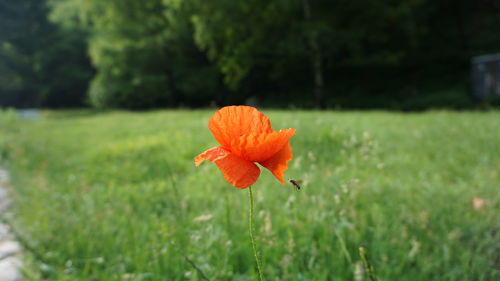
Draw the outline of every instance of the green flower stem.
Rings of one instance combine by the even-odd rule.
[[[254,210],[254,205],[253,207],[254,202],[253,197],[252,188],[251,186],[248,188],[249,194],[250,211],[249,216],[249,229],[251,241],[252,246],[255,260],[260,281],[264,281],[263,275],[262,273],[260,261],[257,252],[256,245],[254,237],[253,216]]]

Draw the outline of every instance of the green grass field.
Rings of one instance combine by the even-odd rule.
[[[377,112],[334,112],[264,111],[271,119],[274,129],[294,127],[298,132],[292,139],[294,157],[285,177],[304,181],[302,190],[298,191],[288,184],[283,186],[266,170],[253,188],[256,198],[256,226],[258,247],[262,257],[266,280],[368,280],[358,254],[358,246],[365,245],[379,280],[416,281],[443,280],[500,281],[500,112],[432,112],[413,114]],[[164,111],[135,113],[123,112],[95,113],[84,111],[49,112],[44,112],[40,120],[19,120],[11,113],[0,113],[0,154],[3,166],[11,171],[15,221],[11,221],[27,249],[26,280],[202,280],[190,260],[211,280],[256,280],[255,269],[247,228],[248,193],[228,185],[215,165],[207,163],[195,168],[192,157],[216,144],[206,124],[213,111]],[[484,203],[473,206],[473,198]]]

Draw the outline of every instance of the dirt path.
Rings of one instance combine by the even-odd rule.
[[[19,256],[21,249],[20,245],[14,240],[14,236],[10,232],[8,226],[0,222],[0,281],[18,281],[22,280],[22,276],[20,270],[22,263]],[[3,216],[8,214],[8,209],[9,203],[7,190],[8,178],[8,173],[4,170],[0,169],[0,214]]]

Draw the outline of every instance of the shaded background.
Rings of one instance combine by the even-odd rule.
[[[32,107],[55,108],[84,107],[141,109],[171,107],[204,107],[212,105],[240,104],[247,103],[271,107],[326,108],[377,108],[411,110],[431,108],[474,108],[479,103],[471,97],[470,61],[473,56],[500,52],[500,2],[495,0],[382,0],[378,1],[360,0],[251,0],[184,0],[25,0],[11,1],[1,0],[0,9],[0,107],[28,108]],[[494,100],[486,100],[491,104],[499,103]]]
[[[275,129],[294,128],[298,133],[291,140],[294,156],[285,177],[303,181],[299,192],[291,184],[282,185],[264,168],[255,189],[257,247],[263,261],[264,275],[270,280],[368,280],[358,250],[363,244],[380,280],[417,281],[457,281],[500,280],[500,110],[469,111],[429,110],[423,113],[399,112],[404,110],[489,108],[500,95],[500,0],[377,0],[251,0],[0,0],[0,167],[10,170],[9,196],[13,204],[8,213],[0,211],[0,222],[6,222],[23,248],[23,273],[27,280],[74,281],[104,280],[111,281],[201,280],[199,269],[212,280],[255,281],[255,268],[247,231],[247,193],[229,185],[214,164],[193,165],[194,156],[217,144],[206,124],[216,110],[191,110],[230,104],[248,104],[263,108]],[[96,108],[79,110],[2,110],[6,107],[29,108]],[[388,109],[396,111],[321,111],[300,109]],[[110,109],[186,108],[178,110],[100,110]],[[485,91],[473,98],[471,89]]]

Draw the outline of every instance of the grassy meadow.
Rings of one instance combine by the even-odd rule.
[[[282,185],[265,169],[254,187],[257,242],[262,258],[264,274],[267,280],[368,280],[358,253],[358,246],[365,245],[379,280],[415,281],[446,280],[481,281],[500,280],[500,112],[452,112],[440,111],[423,113],[264,111],[271,119],[274,129],[294,127],[298,132],[292,139],[294,156],[285,177],[303,181],[303,188],[298,192],[290,184]],[[26,280],[74,281],[155,280],[204,280],[199,270],[210,280],[257,280],[247,227],[248,193],[229,185],[214,164],[207,162],[196,168],[192,157],[217,144],[206,126],[213,110],[177,111],[130,112],[44,111],[39,120],[20,120],[11,112],[0,112],[0,165],[9,169],[12,177],[13,220],[4,216],[13,226],[26,249]]]

